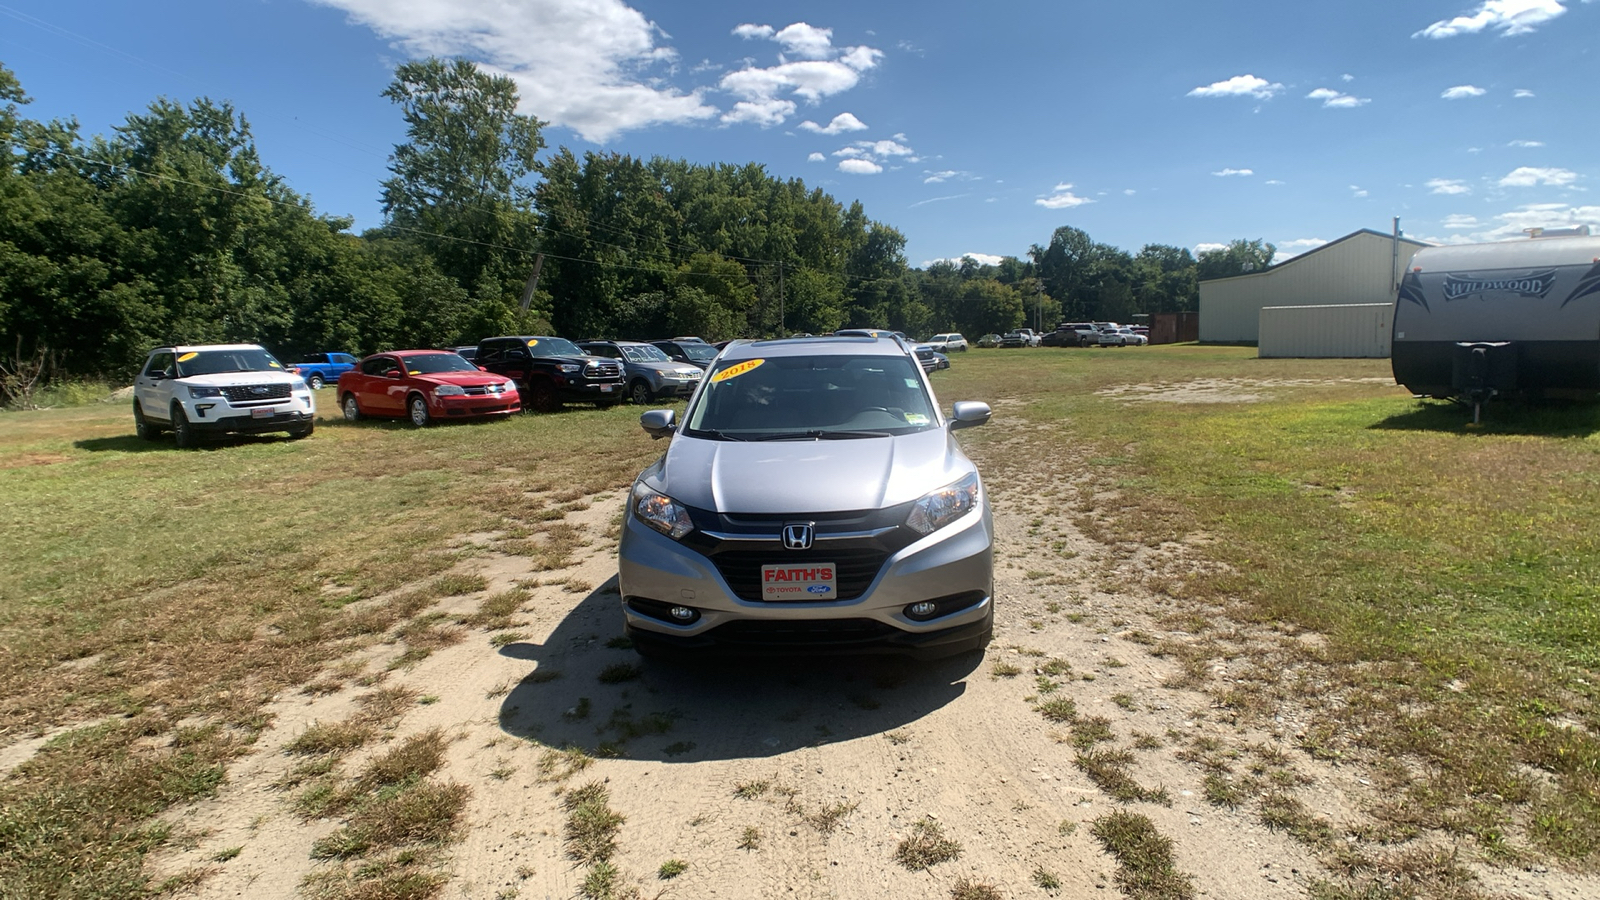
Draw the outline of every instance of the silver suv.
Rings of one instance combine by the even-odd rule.
[[[287,432],[292,439],[308,436],[313,433],[315,406],[310,388],[302,378],[289,372],[268,350],[253,344],[160,347],[152,351],[135,381],[133,411],[137,435],[155,441],[163,431],[171,430],[178,448],[193,448],[204,434]]]
[[[620,587],[627,631],[640,654],[684,656],[715,650],[762,654],[794,650],[878,652],[932,658],[983,648],[991,638],[993,622],[992,513],[977,468],[960,450],[950,432],[988,422],[991,409],[983,402],[957,402],[951,418],[945,418],[910,347],[898,338],[836,337],[734,343],[718,359],[678,424],[672,409],[646,412],[640,423],[654,438],[673,436],[666,453],[638,477],[630,495],[619,550]]]

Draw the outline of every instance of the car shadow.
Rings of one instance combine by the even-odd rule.
[[[202,438],[193,450],[179,450],[170,434],[166,434],[153,441],[148,441],[133,435],[102,438],[85,439],[73,442],[75,448],[92,452],[103,452],[110,451],[132,453],[155,452],[201,452],[226,449],[230,447],[254,444],[266,444],[287,442],[291,440],[287,435],[272,434],[254,435],[231,435]]]
[[[1472,407],[1447,401],[1420,401],[1417,406],[1367,426],[1374,430],[1429,431],[1487,435],[1509,435],[1584,438],[1600,432],[1600,401],[1500,401],[1483,404],[1479,424],[1472,424]]]
[[[503,698],[498,720],[505,733],[554,747],[579,749],[593,756],[679,762],[772,756],[788,751],[886,733],[911,724],[960,698],[983,655],[975,652],[936,662],[919,662],[889,657],[819,656],[671,663],[641,659],[626,641],[615,577],[581,600],[543,643],[519,642],[501,647],[500,654],[532,665]]]

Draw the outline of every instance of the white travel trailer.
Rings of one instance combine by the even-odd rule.
[[[1393,318],[1392,363],[1395,381],[1418,396],[1459,399],[1476,404],[1498,394],[1537,397],[1585,397],[1600,393],[1600,236],[1590,236],[1587,225],[1561,232],[1533,230],[1529,239],[1481,244],[1425,248],[1416,253],[1400,285]]]

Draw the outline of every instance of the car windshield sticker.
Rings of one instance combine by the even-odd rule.
[[[412,376],[417,376],[421,374],[420,370],[408,370],[408,374]]]
[[[909,388],[915,388],[919,385],[916,380],[911,378],[905,378],[904,381],[905,386]]]
[[[177,358],[177,362],[186,362],[197,357],[199,353],[191,351],[183,354]]]
[[[915,413],[906,413],[904,417],[908,424],[915,425],[927,425],[929,420],[926,415]]]
[[[764,359],[753,359],[734,365],[722,370],[712,377],[712,382],[720,382],[733,378],[753,370],[764,363]]]
[[[276,361],[270,361],[268,366],[275,368],[281,368],[280,364]]]
[[[536,339],[526,341],[528,347],[534,347],[540,342]]]

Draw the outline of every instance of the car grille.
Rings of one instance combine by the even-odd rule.
[[[482,385],[464,386],[463,389],[464,394],[470,396],[480,396],[500,393],[498,386]]]
[[[866,591],[890,554],[887,550],[876,548],[859,548],[845,549],[824,547],[807,551],[787,551],[774,543],[763,549],[727,549],[713,552],[710,557],[734,593],[743,600],[762,601],[761,569],[763,565],[776,564],[804,565],[808,563],[832,562],[836,567],[837,600],[849,600],[858,597]]]
[[[584,370],[585,377],[589,379],[602,380],[613,380],[621,378],[621,364],[613,362],[589,363]]]
[[[290,387],[286,382],[276,384],[231,386],[220,389],[224,395],[232,404],[268,403],[290,397]]]

